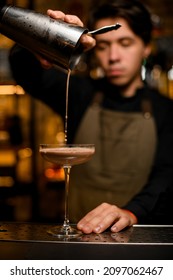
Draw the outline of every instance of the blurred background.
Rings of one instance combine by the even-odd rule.
[[[40,143],[53,142],[61,142],[63,138],[63,124],[61,118],[52,111],[45,105],[27,95],[21,87],[15,84],[10,71],[8,60],[9,50],[15,43],[0,33],[0,220],[13,221],[61,222],[63,218],[64,206],[64,179],[63,170],[44,161],[41,157],[38,150]],[[172,0],[143,0],[142,2],[146,4],[152,13],[152,17],[154,25],[153,38],[153,51],[146,65],[146,78],[151,85],[159,89],[162,94],[166,95],[170,98],[173,98],[173,51],[172,47],[173,43],[173,9]],[[59,9],[67,13],[79,15],[82,20],[86,22],[90,4],[94,5],[99,0],[29,0],[3,1],[0,3],[7,4],[11,4],[35,10],[39,12],[45,13],[48,8],[55,9]],[[78,74],[82,75],[87,71],[92,75],[96,75],[97,71],[95,71],[94,66],[84,61],[80,62],[77,70]]]

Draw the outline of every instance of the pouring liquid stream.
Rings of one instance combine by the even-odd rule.
[[[65,140],[65,144],[67,144],[67,139],[68,123],[68,103],[69,95],[68,97],[69,93],[69,83],[70,79],[71,71],[69,68],[68,71],[66,85],[66,102],[65,115],[65,119],[64,130]]]

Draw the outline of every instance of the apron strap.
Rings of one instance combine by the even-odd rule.
[[[143,115],[145,119],[150,119],[152,116],[153,115],[152,110],[152,106],[151,102],[150,95],[149,91],[145,88],[145,90],[143,94],[143,97],[141,103],[141,108]]]

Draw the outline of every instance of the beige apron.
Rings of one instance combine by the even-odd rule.
[[[144,103],[144,114],[140,113],[131,113],[117,112],[102,108],[96,101],[91,105],[86,112],[82,120],[76,136],[75,143],[94,143],[96,148],[96,152],[92,159],[86,163],[73,167],[71,171],[70,186],[70,220],[76,222],[88,212],[103,202],[107,202],[122,207],[136,194],[140,191],[147,181],[148,176],[151,169],[156,147],[156,134],[154,121],[151,115],[150,108],[148,101]]]

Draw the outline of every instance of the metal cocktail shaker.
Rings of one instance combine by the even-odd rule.
[[[78,62],[83,50],[79,42],[80,38],[83,34],[88,32],[88,30],[79,26],[69,24],[60,20],[55,20],[46,15],[44,15],[34,11],[18,7],[12,6],[3,6],[0,12],[0,32],[4,35],[28,49],[42,56],[50,61],[55,64],[65,69],[73,69]]]

